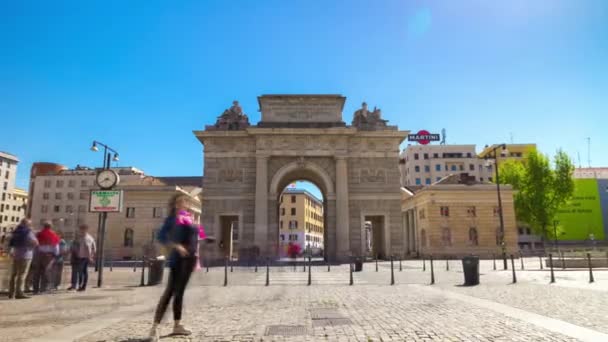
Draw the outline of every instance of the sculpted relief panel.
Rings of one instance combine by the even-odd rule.
[[[257,147],[259,150],[274,151],[288,150],[289,151],[331,151],[335,150],[346,149],[346,138],[328,137],[318,136],[279,136],[259,137],[257,141]]]

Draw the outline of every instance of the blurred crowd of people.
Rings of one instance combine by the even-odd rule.
[[[63,238],[62,233],[54,231],[50,222],[45,222],[39,231],[33,231],[31,220],[27,219],[22,219],[18,226],[11,234],[8,242],[10,267],[7,273],[9,287],[8,298],[25,299],[29,298],[25,293],[30,292],[35,295],[57,290],[61,287],[65,260],[69,258],[71,269],[71,276],[69,290],[86,291],[88,279],[88,265],[93,262],[96,251],[95,239],[89,234],[87,225],[81,225],[77,235],[73,240],[68,242]]]

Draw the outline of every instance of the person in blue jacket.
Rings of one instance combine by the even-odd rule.
[[[170,199],[169,206],[170,212],[158,234],[158,241],[170,251],[168,261],[170,269],[170,273],[166,289],[161,297],[156,309],[152,328],[150,332],[150,340],[154,342],[159,341],[159,334],[158,327],[162,320],[169,303],[173,297],[173,311],[174,325],[172,335],[191,335],[190,331],[181,324],[183,299],[185,290],[191,275],[197,264],[197,252],[199,236],[199,226],[194,224],[190,215],[186,210],[188,197],[182,194],[177,194]],[[208,238],[209,242],[213,239]]]

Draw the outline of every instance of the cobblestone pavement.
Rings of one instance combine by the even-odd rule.
[[[450,270],[446,272],[446,262],[441,260],[434,263],[436,285],[430,287],[430,266],[427,261],[425,272],[420,261],[404,261],[399,272],[399,262],[394,263],[395,286],[390,286],[390,263],[381,262],[376,273],[374,263],[364,264],[364,271],[353,273],[354,286],[349,286],[348,266],[332,267],[330,273],[325,266],[314,266],[311,273],[312,286],[307,286],[308,274],[302,267],[274,267],[270,269],[270,286],[266,287],[266,268],[261,266],[256,274],[253,268],[235,267],[227,270],[228,286],[223,286],[225,274],[222,267],[196,273],[186,295],[184,323],[195,333],[189,338],[164,337],[162,341],[450,341],[576,341],[579,336],[564,330],[564,325],[573,324],[587,331],[608,333],[608,293],[606,280],[589,285],[580,271],[569,271],[568,286],[550,285],[534,270],[518,271],[518,284],[511,284],[511,271],[493,271],[491,261],[481,263],[481,285],[473,287],[462,287],[463,277],[460,261],[449,261]],[[0,301],[0,317],[1,341],[18,341],[44,334],[52,334],[54,329],[68,326],[63,332],[77,326],[80,321],[90,322],[100,315],[114,310],[119,321],[108,326],[94,325],[76,340],[83,342],[103,341],[142,342],[151,324],[153,307],[162,291],[162,287],[136,288],[123,286],[113,290],[95,290],[83,295],[94,298],[76,299],[80,294],[62,294],[36,298],[26,301]],[[118,284],[131,284],[138,281],[135,273],[115,270],[112,276]],[[121,316],[120,308],[127,308],[137,303],[146,303],[146,310]],[[161,331],[168,333],[171,327],[170,310]],[[17,338],[26,326],[31,333],[21,339]],[[539,317],[550,321],[546,324],[537,322]],[[55,310],[48,325],[49,309]],[[607,272],[598,271],[601,280]],[[537,314],[534,320],[526,316]],[[16,306],[28,302],[24,308]]]

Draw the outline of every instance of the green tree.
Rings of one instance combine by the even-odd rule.
[[[536,234],[540,235],[547,239],[554,232],[549,228],[557,213],[558,209],[570,199],[574,190],[574,183],[572,178],[574,167],[569,157],[561,150],[557,151],[552,168],[548,157],[535,151],[531,152],[524,162],[510,160],[505,162],[501,166],[500,182],[504,184],[511,184],[516,192],[514,197],[517,220],[528,224]]]

